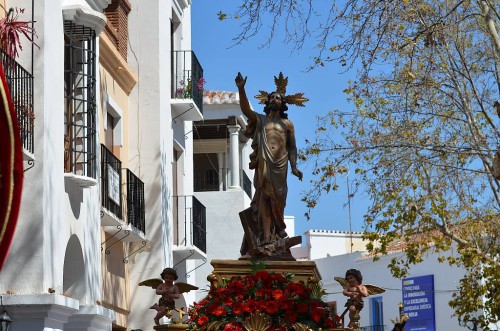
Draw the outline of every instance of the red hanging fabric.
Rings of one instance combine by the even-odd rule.
[[[16,114],[2,66],[0,64],[0,76],[1,80],[0,89],[0,271],[6,259],[13,239],[19,213],[22,191],[24,170],[23,172],[23,160],[21,140]]]

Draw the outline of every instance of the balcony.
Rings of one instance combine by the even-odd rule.
[[[34,160],[34,119],[33,96],[33,76],[19,64],[16,60],[0,49],[0,58],[12,98],[13,103],[16,111],[18,123],[23,148],[24,160]]]
[[[171,93],[172,115],[172,120],[179,119],[186,121],[198,121],[203,119],[203,90],[202,85],[203,79],[203,70],[193,51],[172,51],[172,89]]]
[[[230,169],[224,168],[220,169],[220,175],[219,171],[209,167],[209,168],[195,170],[194,173],[194,191],[197,192],[220,191],[226,191],[230,185],[229,182],[231,171]],[[236,186],[240,186],[245,192],[250,199],[252,198],[252,182],[249,177],[244,170],[240,169],[240,183]],[[194,168],[196,169],[196,163]]]
[[[145,241],[145,214],[144,191],[144,184],[133,172],[128,169],[123,169],[121,162],[116,156],[103,145],[101,145],[101,225],[104,226],[105,231],[117,237],[117,239],[129,242]]]
[[[194,259],[206,258],[206,208],[200,201],[193,196],[173,196],[173,203],[174,229],[174,245],[173,250],[179,260],[190,257]]]

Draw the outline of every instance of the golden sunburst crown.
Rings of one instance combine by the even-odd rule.
[[[305,107],[304,102],[307,102],[309,99],[303,96],[304,93],[298,93],[290,95],[286,95],[286,89],[288,82],[288,77],[284,77],[283,73],[281,71],[278,76],[279,77],[274,76],[274,79],[276,87],[276,91],[285,95],[284,100],[285,104],[292,104],[301,107]],[[267,102],[268,98],[271,93],[265,91],[259,90],[259,94],[255,96],[259,101],[260,104],[264,104]]]

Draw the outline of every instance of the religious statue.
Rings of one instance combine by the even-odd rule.
[[[409,319],[408,315],[403,315],[399,321],[390,320],[395,324],[392,330],[393,331],[404,331],[404,328],[406,324]]]
[[[297,151],[294,126],[285,112],[288,108],[286,104],[292,104],[303,107],[308,99],[303,97],[303,92],[292,95],[286,95],[286,88],[288,81],[281,72],[275,79],[277,90],[271,93],[261,91],[256,97],[264,107],[265,114],[256,113],[251,108],[246,94],[245,87],[247,78],[238,73],[235,82],[238,88],[242,113],[248,118],[248,124],[244,134],[251,139],[253,152],[250,156],[250,168],[255,170],[254,181],[255,193],[252,199],[251,207],[241,212],[240,217],[245,233],[241,251],[242,258],[249,257],[271,258],[279,260],[286,259],[293,260],[289,248],[301,242],[301,236],[289,238],[285,230],[284,211],[286,203],[288,163],[290,163],[291,173],[301,180],[303,175],[296,165],[297,157]]]
[[[344,289],[343,294],[349,298],[345,305],[346,309],[341,316],[342,320],[348,310],[349,314],[349,321],[348,328],[353,329],[359,329],[359,322],[360,318],[359,313],[364,307],[364,297],[368,297],[370,295],[377,294],[385,292],[385,289],[375,285],[367,284],[362,285],[362,280],[363,278],[360,271],[356,269],[348,269],[344,278],[340,277],[334,277],[334,279],[340,283]]]
[[[158,303],[153,304],[150,308],[158,311],[154,319],[155,324],[158,325],[160,320],[163,316],[172,317],[171,311],[176,309],[180,314],[180,318],[179,322],[182,323],[182,316],[185,314],[183,310],[175,308],[175,299],[179,299],[181,294],[189,291],[198,289],[198,287],[186,283],[176,282],[174,285],[174,281],[178,279],[178,276],[176,270],[172,268],[165,268],[161,274],[161,279],[150,279],[140,282],[138,286],[148,286],[155,289],[157,295],[161,296]]]

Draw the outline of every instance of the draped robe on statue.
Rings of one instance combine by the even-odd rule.
[[[270,202],[272,218],[271,229],[271,241],[275,241],[282,237],[286,236],[285,230],[286,226],[284,220],[284,210],[286,202],[287,190],[288,152],[278,159],[274,157],[268,146],[265,130],[265,124],[268,119],[266,115],[255,113],[256,117],[256,121],[249,121],[248,125],[244,133],[248,137],[253,139],[251,147],[254,150],[250,156],[250,169],[255,169],[254,180],[255,193],[252,200],[250,210],[251,210],[253,223],[249,226],[253,242],[260,244],[264,244],[262,219],[259,214],[259,204],[261,196],[265,196]],[[242,256],[247,253],[246,241],[244,239],[241,251]],[[286,127],[286,123],[282,124]]]

